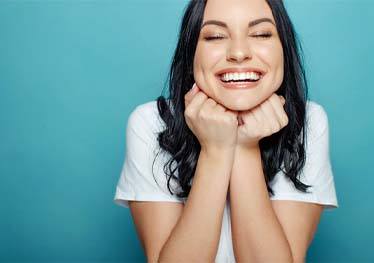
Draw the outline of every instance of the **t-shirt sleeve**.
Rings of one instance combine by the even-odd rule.
[[[329,131],[328,118],[326,113],[322,106],[311,101],[307,119],[306,160],[305,164],[300,174],[299,180],[304,183],[312,186],[307,189],[308,193],[305,193],[296,189],[292,181],[284,175],[281,171],[277,174],[272,182],[272,188],[274,191],[274,196],[270,197],[271,200],[296,200],[315,203],[323,205],[325,209],[338,208],[338,202],[337,198],[332,167],[330,160],[329,149]]]
[[[183,202],[183,200],[170,193],[167,187],[167,181],[165,173],[163,171],[163,166],[165,159],[165,154],[159,154],[155,161],[152,174],[152,165],[155,158],[158,144],[156,130],[151,123],[155,123],[154,116],[144,112],[145,106],[138,107],[129,115],[126,131],[126,145],[125,158],[117,185],[114,200],[115,204],[128,208],[128,200],[143,201],[156,201]],[[176,186],[172,180],[169,180],[173,191]]]

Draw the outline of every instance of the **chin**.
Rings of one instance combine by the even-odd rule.
[[[242,103],[225,103],[224,106],[228,109],[234,111],[246,111],[251,109],[255,107],[256,105],[248,103],[249,102],[244,102]]]
[[[234,111],[246,111],[251,109],[257,106],[260,102],[260,101],[257,96],[256,100],[255,98],[250,98],[247,96],[227,96],[224,100],[218,99],[217,100],[218,104],[219,103],[228,109]]]
[[[257,104],[253,101],[241,99],[237,100],[226,100],[223,102],[218,102],[226,108],[233,111],[244,111],[249,110],[255,107],[256,105]]]

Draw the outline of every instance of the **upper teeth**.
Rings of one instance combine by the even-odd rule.
[[[260,75],[258,73],[254,72],[242,72],[240,73],[237,72],[233,73],[224,73],[221,77],[221,78],[223,81],[240,80],[244,80],[248,79],[253,80],[258,80],[260,79]]]

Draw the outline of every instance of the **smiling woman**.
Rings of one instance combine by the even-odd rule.
[[[307,99],[307,85],[301,57],[301,50],[292,23],[281,0],[210,0],[206,1],[190,1],[183,17],[178,41],[170,71],[170,95],[168,99],[161,96],[156,100],[138,106],[129,117],[126,136],[126,158],[116,190],[115,201],[120,205],[130,208],[138,234],[149,262],[303,262],[317,227],[323,208],[338,208],[332,169],[329,154],[329,134],[328,119],[323,107],[316,102]]]
[[[200,38],[197,44],[194,65],[194,74],[196,83],[201,87],[208,96],[213,98],[219,103],[224,105],[228,108],[241,111],[251,109],[273,93],[280,85],[283,79],[283,63],[284,63],[282,46],[271,10],[265,1],[245,1],[242,7],[231,6],[232,11],[235,15],[235,19],[230,18],[224,10],[225,6],[216,4],[212,1],[207,3],[204,16],[205,21],[201,27]],[[222,22],[214,19],[219,12]],[[260,82],[262,87],[248,90],[247,88],[259,86]],[[256,19],[248,22],[248,16]],[[257,18],[262,13],[265,17]],[[234,67],[228,68],[228,63]],[[248,82],[255,79],[254,83]],[[222,86],[229,89],[221,89]]]

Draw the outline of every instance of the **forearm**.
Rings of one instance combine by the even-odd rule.
[[[286,237],[273,209],[269,198],[261,162],[261,155],[259,147],[252,150],[242,149],[237,148],[230,181],[230,199],[232,236],[236,262],[292,262],[292,253]]]
[[[229,151],[201,151],[198,161],[190,193],[182,214],[171,234],[160,253],[159,262],[213,262],[216,256],[221,230],[223,213],[228,189],[229,181],[233,160],[234,150]]]

